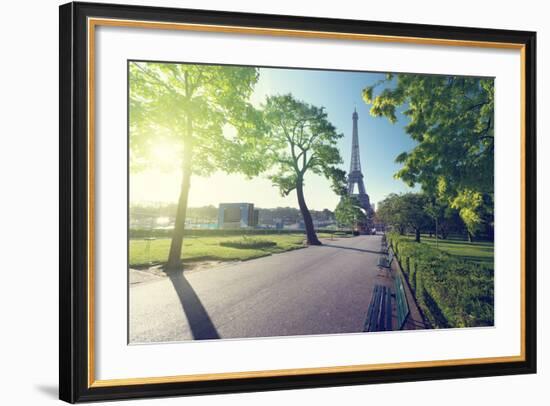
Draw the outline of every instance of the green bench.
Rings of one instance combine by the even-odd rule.
[[[400,331],[402,329],[408,316],[410,312],[406,296],[402,277],[400,275],[396,275],[394,282],[397,312],[397,326]]]
[[[378,262],[378,266],[384,268],[391,268],[391,263],[392,263],[394,259],[394,255],[393,250],[390,249],[388,255],[384,254],[382,254],[379,258]]]
[[[392,319],[391,296],[391,292],[389,288],[381,285],[375,285],[374,288],[373,293],[369,307],[367,317],[364,328],[364,332],[383,331],[392,331]]]

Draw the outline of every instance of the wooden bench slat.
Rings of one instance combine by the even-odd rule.
[[[395,290],[397,313],[397,317],[398,329],[402,329],[407,318],[410,312],[404,288],[402,277],[398,274],[395,279]]]
[[[367,315],[364,331],[387,331],[392,330],[391,319],[392,314],[391,301],[391,292],[389,288],[381,285],[375,285],[373,291],[373,296],[372,296]]]
[[[373,325],[373,331],[378,331],[378,322],[380,310],[380,304],[381,296],[383,293],[381,286],[378,286],[377,292],[375,296],[374,297],[373,312],[371,322],[372,327]]]
[[[378,262],[378,266],[380,267],[387,268],[391,268],[391,265],[395,257],[393,250],[390,248],[388,252],[388,254],[384,254],[380,255]]]
[[[386,330],[391,332],[392,328],[392,314],[391,297],[391,293],[389,289],[387,289],[388,300],[386,302],[386,321],[385,319],[386,325]]]
[[[372,321],[372,315],[374,311],[374,306],[373,304],[375,296],[377,295],[378,286],[377,284],[374,288],[373,292],[373,296],[369,305],[364,331],[370,331],[370,328],[372,324],[371,319]]]

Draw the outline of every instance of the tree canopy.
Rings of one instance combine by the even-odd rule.
[[[316,245],[320,243],[315,233],[311,216],[304,197],[304,176],[308,171],[318,175],[324,176],[332,180],[337,193],[339,193],[341,182],[344,177],[343,172],[335,167],[343,161],[337,147],[337,141],[344,135],[337,132],[329,120],[324,108],[315,106],[296,99],[291,94],[267,97],[264,107],[264,117],[269,133],[267,150],[264,159],[273,165],[274,171],[270,178],[275,186],[279,188],[281,194],[285,196],[296,190],[299,205],[304,221],[308,243]]]
[[[265,132],[262,126],[262,115],[248,101],[259,76],[257,68],[190,64],[131,62],[129,66],[130,132],[130,167],[133,172],[152,165],[172,166],[181,169],[183,174],[174,231],[168,261],[168,268],[179,268],[190,181],[191,174],[206,175],[217,169],[229,172],[239,171],[251,177],[263,169],[263,160],[258,159],[262,137]],[[150,156],[155,150],[160,152],[159,156]],[[168,154],[169,150],[176,151],[176,155]],[[158,145],[166,145],[159,149]]]
[[[484,202],[492,204],[494,189],[494,78],[463,77],[417,74],[389,74],[386,79],[363,89],[363,97],[366,103],[371,105],[371,115],[385,117],[394,124],[400,112],[410,119],[404,130],[417,143],[413,149],[402,153],[396,157],[396,162],[401,163],[403,167],[394,175],[410,186],[420,184],[427,195],[442,199],[458,211],[470,231],[476,231],[486,219],[480,213],[489,211]],[[383,89],[376,94],[377,88],[384,84]]]
[[[252,175],[259,173],[261,163],[254,151],[263,133],[261,112],[255,109],[248,101],[259,78],[257,68],[184,64],[131,62],[129,66],[130,83],[130,130],[131,170],[138,171],[152,165],[159,165],[158,156],[150,156],[158,144],[169,144],[171,148],[182,151],[185,143],[192,151],[192,174],[205,175],[219,169],[230,172],[242,172]],[[183,153],[178,162],[171,162],[176,167],[182,164]]]
[[[430,228],[430,217],[427,210],[428,201],[425,195],[420,193],[408,193],[404,194],[391,194],[385,199],[378,204],[377,217],[385,223],[394,227],[402,234],[409,228],[414,230],[416,241],[420,243],[420,235],[422,231]]]
[[[363,223],[367,220],[367,216],[361,207],[359,200],[355,196],[343,195],[334,212],[335,218],[339,225],[350,227],[355,227],[359,223]]]

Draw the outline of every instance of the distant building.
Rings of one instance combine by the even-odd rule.
[[[258,223],[259,211],[254,209],[254,203],[220,203],[218,211],[218,225],[220,229],[233,229],[255,227]]]
[[[358,200],[360,206],[367,216],[367,220],[356,225],[360,232],[365,233],[370,233],[372,229],[372,217],[374,212],[374,208],[371,204],[369,195],[366,191],[363,174],[361,169],[359,143],[358,126],[358,115],[355,109],[352,115],[353,126],[352,127],[352,149],[350,169],[348,176],[348,195],[354,197]],[[358,190],[356,194],[355,192],[356,186]]]
[[[372,208],[370,203],[370,199],[365,187],[363,174],[361,169],[358,130],[358,115],[355,109],[352,115],[353,126],[352,127],[352,151],[350,168],[348,176],[348,195],[354,197],[358,200],[361,207],[369,216],[372,212]],[[355,188],[357,185],[358,193],[355,193]]]

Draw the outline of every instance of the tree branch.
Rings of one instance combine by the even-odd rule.
[[[174,92],[174,89],[169,86],[161,80],[152,74],[147,70],[139,65],[139,63],[135,63],[134,65],[143,73],[148,77],[152,79],[165,88],[170,92]]]
[[[476,104],[466,109],[465,112],[467,112],[483,106],[489,103],[489,100],[486,100],[486,101]]]
[[[494,136],[493,135],[489,135],[487,134],[491,128],[492,120],[493,119],[489,118],[487,124],[486,128],[481,131],[481,132],[475,134],[481,137],[479,137],[480,139],[487,138],[494,138]]]

